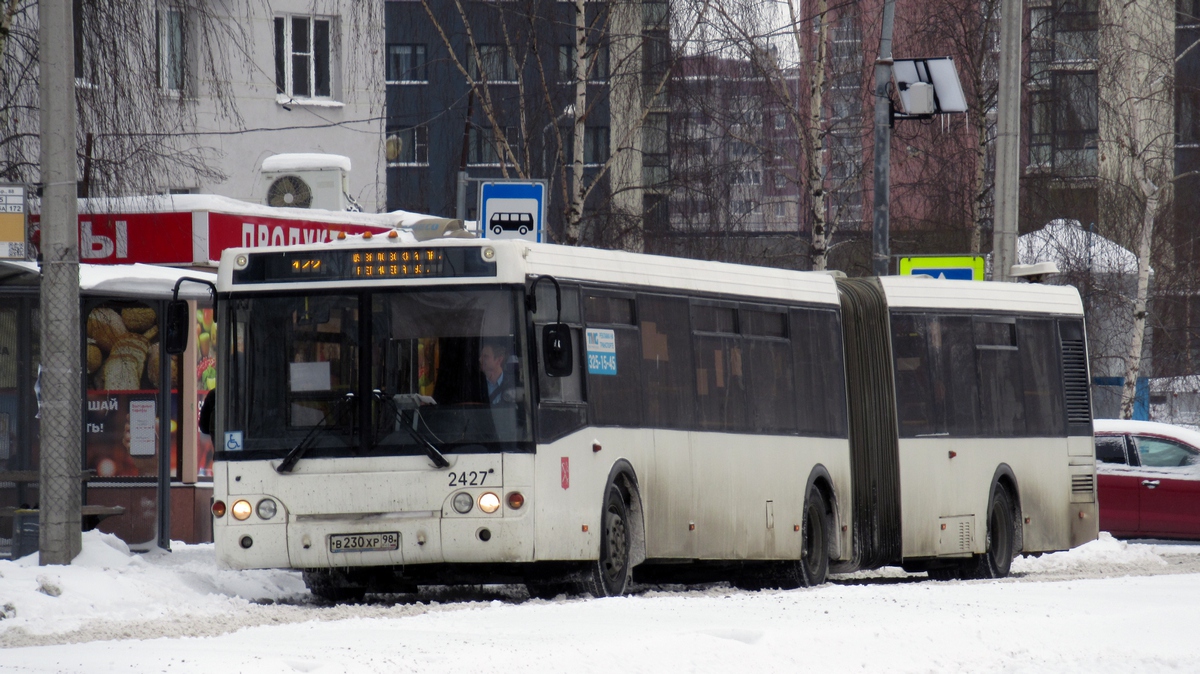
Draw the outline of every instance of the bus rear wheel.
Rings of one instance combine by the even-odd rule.
[[[829,565],[829,523],[825,500],[819,489],[814,485],[810,489],[805,501],[802,528],[802,541],[801,558],[797,564],[797,579],[801,587],[812,587],[822,584],[826,581]]]
[[[757,577],[752,573],[738,579],[736,584],[744,589],[759,589],[770,587],[789,589],[818,586],[826,581],[829,567],[830,515],[825,499],[820,490],[814,485],[810,489],[803,505],[802,538],[800,559],[783,563],[775,567],[775,573],[768,573],[766,578]]]
[[[1012,561],[1017,553],[1015,549],[1016,535],[1016,519],[1011,498],[1006,488],[996,486],[989,511],[987,533],[987,546],[984,554],[976,556],[962,568],[964,578],[987,579],[1003,578],[1009,574]]]
[[[601,518],[601,534],[599,558],[586,566],[578,589],[583,593],[589,593],[596,597],[620,596],[627,592],[631,576],[630,554],[632,541],[628,508],[624,494],[618,485],[610,485],[607,491]]]

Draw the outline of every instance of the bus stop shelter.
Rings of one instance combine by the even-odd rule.
[[[212,538],[208,504],[211,493],[211,442],[196,429],[198,401],[210,385],[215,385],[215,356],[210,341],[216,330],[208,287],[198,283],[182,283],[179,296],[193,303],[193,330],[208,339],[193,339],[187,353],[169,358],[159,337],[165,332],[165,306],[179,277],[189,277],[215,282],[215,273],[150,265],[81,265],[80,395],[84,427],[79,463],[83,472],[83,525],[116,534],[134,549],[169,548],[170,540],[201,541]],[[37,385],[40,341],[40,268],[32,261],[0,261],[0,555],[29,554],[30,526],[39,503],[39,442]]]

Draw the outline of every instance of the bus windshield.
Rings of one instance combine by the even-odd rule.
[[[242,298],[232,299],[226,385],[230,394],[223,397],[226,439],[222,453],[226,459],[261,458],[263,453],[285,455],[303,442],[305,458],[418,454],[428,454],[430,444],[439,452],[528,451],[531,446],[526,366],[518,311],[520,295],[517,289],[464,290],[451,288]]]

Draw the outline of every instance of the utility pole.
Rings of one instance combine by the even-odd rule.
[[[40,175],[42,184],[41,225],[42,281],[40,291],[41,342],[40,401],[40,564],[69,564],[81,550],[81,480],[82,400],[76,162],[76,124],[72,0],[39,0]]]
[[[1021,36],[1023,7],[1022,0],[1002,0],[1000,38],[995,185],[995,198],[993,236],[993,264],[992,281],[1010,281],[1010,267],[1017,262],[1016,254],[1019,212],[1020,86],[1022,46]]]
[[[890,173],[891,101],[889,90],[892,78],[892,39],[894,19],[895,0],[886,0],[883,9],[883,19],[879,52],[875,65],[874,166],[874,202],[872,268],[874,276],[883,276],[889,274],[890,260],[889,228],[890,224]]]

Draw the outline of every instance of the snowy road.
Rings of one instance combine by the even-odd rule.
[[[83,555],[70,567],[37,567],[31,559],[0,563],[0,672],[457,672],[480,670],[551,672],[631,671],[760,672],[829,671],[902,672],[1200,672],[1200,545],[1119,542],[1107,537],[1071,552],[1014,561],[1014,577],[1007,580],[935,583],[891,569],[842,577],[820,588],[785,592],[744,592],[724,587],[667,591],[645,588],[638,596],[599,600],[524,600],[520,588],[493,587],[481,591],[425,594],[417,602],[328,607],[311,604],[296,574],[280,572],[236,572],[214,568],[211,546],[181,546],[173,554],[127,555],[116,540],[89,535]]]

